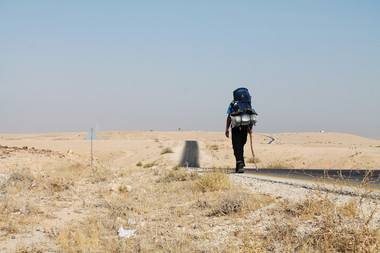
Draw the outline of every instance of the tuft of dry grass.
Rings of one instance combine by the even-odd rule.
[[[214,145],[216,144],[209,146],[210,151],[211,150],[216,150],[214,151],[218,150],[219,150],[219,149],[218,145]]]
[[[101,249],[107,249],[119,250],[121,249],[116,242],[116,237],[109,237],[107,229],[101,217],[92,217],[86,219],[83,223],[63,230],[58,234],[57,241],[59,242],[63,249],[71,251],[80,252],[95,252]]]
[[[164,154],[173,153],[173,151],[170,147],[166,147],[168,148],[163,149],[160,154],[163,155]]]
[[[38,205],[34,203],[31,199],[26,197],[34,194],[37,190],[36,181],[36,177],[34,177],[29,169],[19,169],[7,177],[9,178],[4,181],[0,187],[0,232],[4,231],[9,234],[15,234],[19,233],[22,226],[26,226],[37,222],[35,217],[40,211]]]
[[[189,172],[185,170],[185,169],[181,167],[176,166],[172,168],[172,170],[167,173],[158,180],[158,182],[171,183],[169,182],[177,181],[181,181],[194,180],[198,178],[199,178],[199,174],[195,172]]]
[[[200,175],[199,179],[197,181],[197,186],[200,190],[205,192],[210,191],[212,191],[227,190],[231,188],[231,183],[229,175],[222,171],[213,171],[215,172],[210,172]]]
[[[22,246],[17,249],[17,252],[20,253],[42,253],[46,251],[42,248],[37,247],[33,246]]]
[[[81,178],[90,173],[90,167],[83,163],[77,162],[71,163],[63,162],[57,167],[53,168],[49,171],[47,171],[47,173],[53,175],[51,176],[56,176],[64,178],[70,180],[77,180]]]
[[[271,211],[274,216],[275,212],[281,216],[274,219],[271,222],[270,231],[270,241],[269,245],[275,245],[282,241],[281,245],[275,246],[285,251],[314,252],[379,252],[380,248],[380,234],[378,229],[369,225],[369,222],[372,217],[372,213],[366,216],[361,213],[360,208],[356,201],[352,200],[342,205],[338,205],[328,197],[328,193],[324,195],[320,192],[316,192],[317,196],[310,196],[302,201],[296,202],[292,202],[285,200],[274,207]],[[305,224],[313,224],[309,227]],[[301,227],[308,228],[300,230]]]
[[[309,235],[308,246],[322,251],[323,252],[379,252],[380,248],[379,239],[380,239],[380,235],[379,231],[370,229],[359,219],[347,219],[343,222],[344,219],[337,213],[335,214],[329,214],[322,216],[322,222],[318,224],[317,231],[311,236]]]
[[[246,158],[246,162],[249,163],[261,163],[261,159],[255,156],[256,157],[252,157]]]
[[[271,162],[266,165],[265,168],[278,169],[294,169],[294,166],[284,162],[280,161],[273,161],[275,162]]]
[[[208,216],[219,216],[237,214],[241,215],[247,213],[248,211],[252,211],[258,208],[263,204],[267,205],[273,201],[272,198],[269,198],[263,195],[258,195],[248,194],[247,192],[237,191],[227,191],[221,196],[213,203],[207,205],[211,206],[211,210]]]
[[[151,163],[144,164],[143,167],[144,168],[150,168],[156,165],[156,163],[155,162],[151,162]]]
[[[50,185],[51,189],[55,192],[60,192],[66,190],[67,190],[71,187],[69,186],[74,184],[71,181],[61,177],[57,177],[52,179],[51,178]]]

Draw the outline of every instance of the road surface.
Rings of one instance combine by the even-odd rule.
[[[277,177],[284,178],[288,178],[311,181],[315,181],[332,183],[350,185],[358,185],[376,189],[380,189],[380,170],[366,171],[368,170],[311,170],[289,169],[281,169],[261,168],[257,169],[245,168],[245,173]],[[189,167],[198,168],[200,167],[199,158],[199,149],[197,141],[186,141],[182,154],[181,160],[179,164],[180,167]],[[229,169],[233,171],[236,169]],[[274,141],[274,137],[272,141]]]

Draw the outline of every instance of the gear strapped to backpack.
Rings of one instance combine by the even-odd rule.
[[[247,88],[237,88],[233,93],[234,100],[232,101],[231,106],[231,125],[232,127],[241,126],[248,126],[252,129],[252,126],[256,124],[258,115],[252,107],[251,102],[251,97]]]

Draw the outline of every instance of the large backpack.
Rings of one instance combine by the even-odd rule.
[[[254,109],[252,108],[251,101],[251,97],[249,92],[247,88],[237,88],[233,93],[233,97],[234,99],[232,103],[232,111],[231,115],[233,116],[243,114],[254,114]]]
[[[233,95],[234,99],[231,104],[232,108],[231,115],[232,122],[232,127],[244,125],[247,125],[251,127],[256,124],[257,120],[257,114],[253,108],[252,109],[251,101],[251,97],[249,92],[247,88],[237,88],[233,93]]]

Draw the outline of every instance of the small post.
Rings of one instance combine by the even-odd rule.
[[[95,131],[94,131],[92,127],[91,129],[88,133],[85,139],[87,140],[91,140],[91,170],[93,170],[93,140],[98,140],[98,138]]]
[[[93,128],[91,128],[91,171],[93,168]]]

